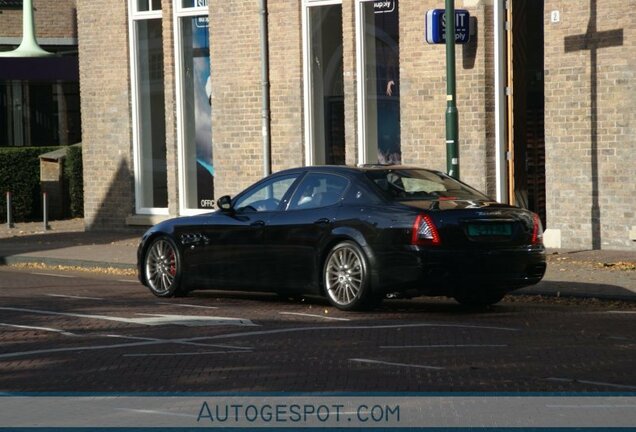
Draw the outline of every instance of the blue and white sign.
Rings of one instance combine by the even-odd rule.
[[[445,34],[446,28],[446,18],[445,9],[434,9],[427,11],[426,17],[426,41],[430,44],[442,44],[446,43],[446,38]],[[455,9],[455,42],[458,44],[466,44],[470,39],[470,15],[468,11],[463,9]]]

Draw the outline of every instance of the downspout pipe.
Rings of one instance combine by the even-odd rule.
[[[268,22],[267,0],[260,0],[260,28],[261,50],[262,110],[262,131],[263,153],[263,173],[266,177],[271,174],[271,148],[270,97],[269,66]]]
[[[507,153],[506,122],[506,96],[505,92],[506,82],[506,55],[505,51],[506,41],[506,37],[504,0],[495,0],[494,5],[495,54],[494,58],[495,64],[495,75],[494,79],[495,99],[495,148],[496,182],[496,198],[498,202],[508,203]]]

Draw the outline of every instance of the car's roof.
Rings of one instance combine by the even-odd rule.
[[[355,166],[339,165],[329,165],[307,166],[288,169],[279,172],[276,174],[286,173],[290,173],[302,171],[337,172],[344,173],[359,173],[373,171],[384,171],[400,169],[413,169],[424,170],[434,172],[439,172],[436,170],[432,170],[420,167],[404,165],[395,165],[373,164],[366,164],[364,165]]]

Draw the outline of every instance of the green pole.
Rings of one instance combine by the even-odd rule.
[[[458,112],[456,102],[456,83],[455,60],[455,13],[454,0],[445,0],[445,18],[446,57],[447,93],[447,106],[445,115],[446,127],[447,173],[454,178],[459,179],[460,175],[459,166],[459,153]]]

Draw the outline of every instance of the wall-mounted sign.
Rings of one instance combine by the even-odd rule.
[[[446,18],[445,9],[435,9],[427,11],[426,17],[426,41],[430,44],[444,44],[446,41],[445,30],[446,32]],[[455,9],[455,42],[458,44],[464,44],[468,42],[470,38],[470,15],[468,11],[463,9]]]
[[[386,0],[384,1],[378,1],[374,2],[374,12],[375,14],[382,13],[391,13],[395,11],[395,0]]]

